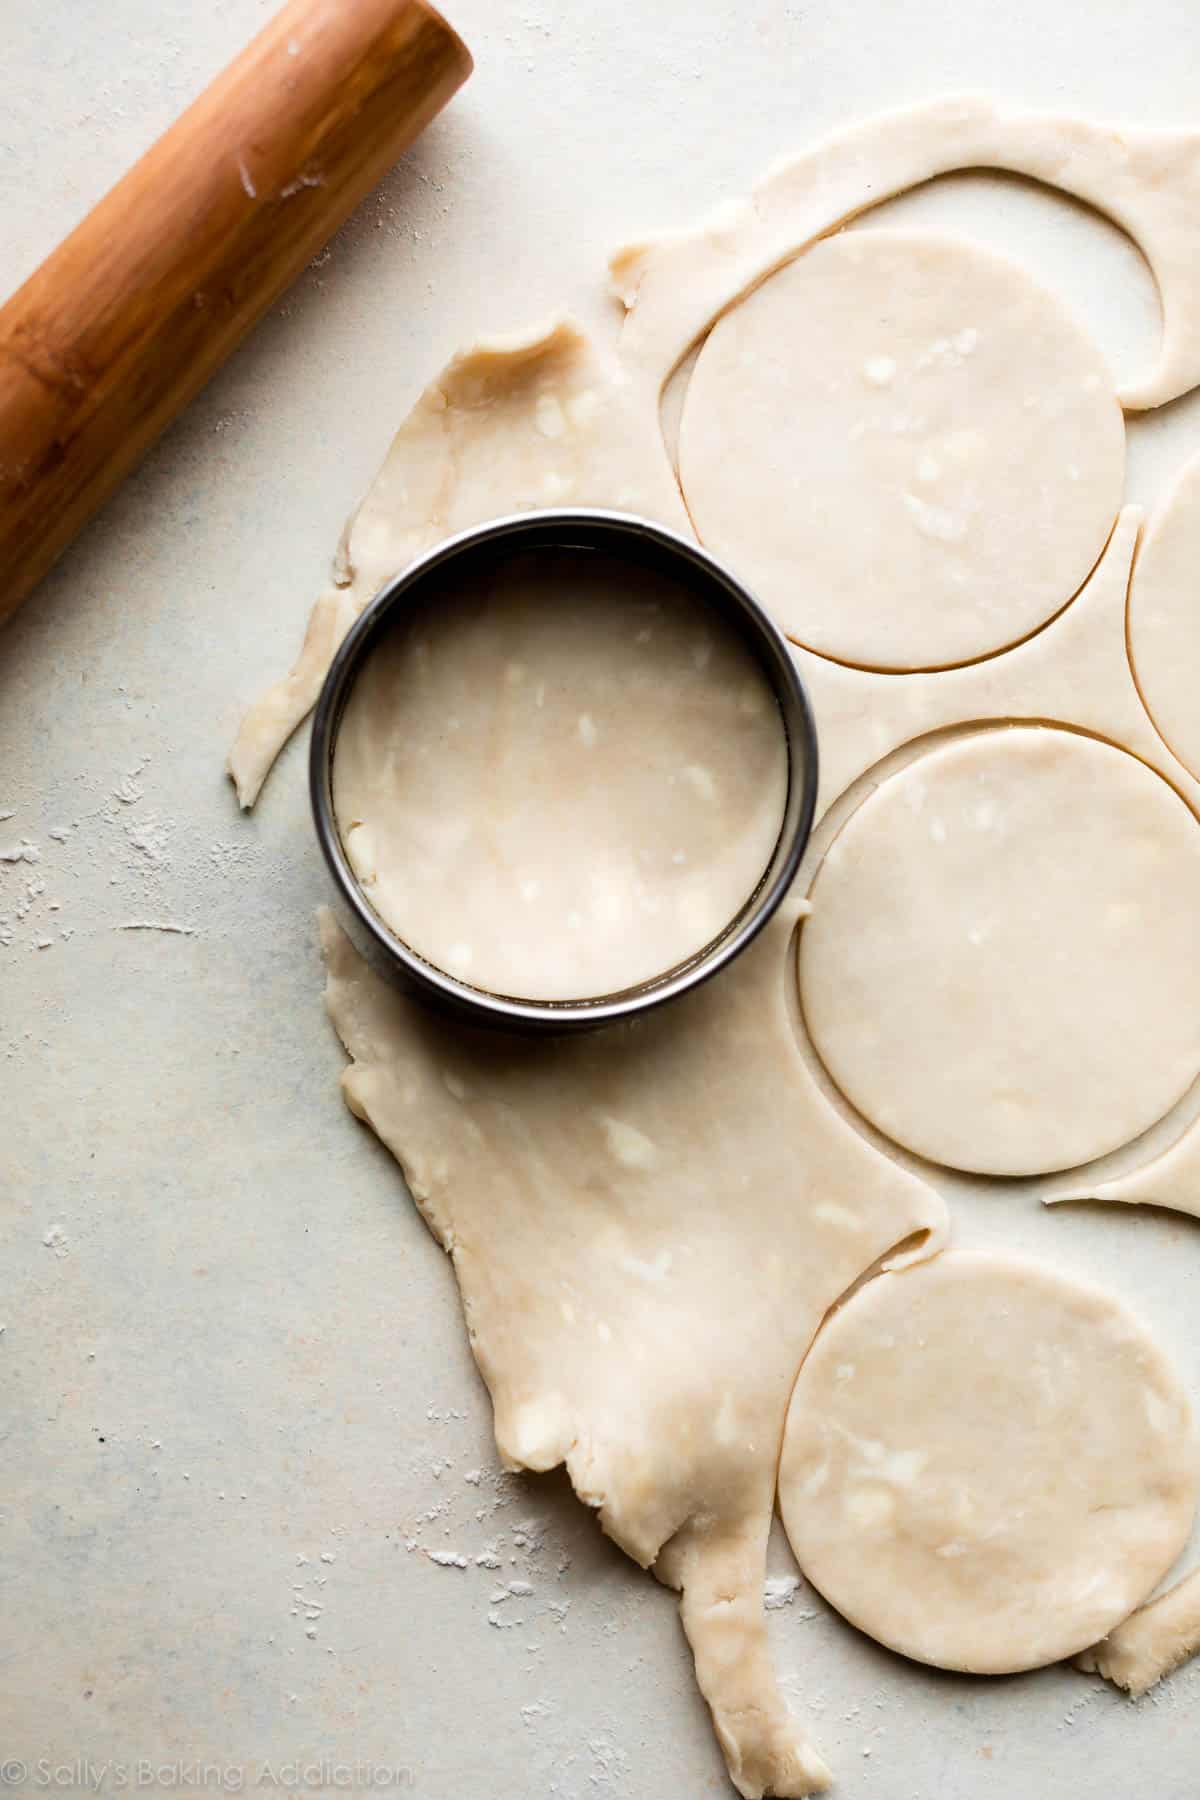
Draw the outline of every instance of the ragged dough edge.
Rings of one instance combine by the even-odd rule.
[[[698,1491],[672,1510],[654,1504],[655,1497],[640,1492],[632,1514],[628,1494],[612,1492],[607,1461],[622,1445],[597,1445],[586,1438],[569,1403],[509,1408],[476,1332],[465,1292],[464,1307],[473,1353],[494,1400],[496,1442],[507,1467],[545,1470],[564,1462],[577,1494],[597,1511],[602,1528],[632,1558],[681,1593],[681,1619],[695,1658],[697,1676],[736,1787],[749,1800],[771,1793],[793,1798],[820,1791],[829,1784],[829,1771],[784,1701],[771,1664],[762,1600],[776,1477],[791,1380],[781,1394],[771,1454],[739,1466],[732,1483],[727,1466],[714,1466],[714,1504]],[[323,909],[319,927],[329,977],[325,1004],[353,1063],[341,1080],[347,1103],[356,1115],[371,1124],[376,1075],[371,1062],[384,1051],[375,1008],[408,1005],[370,975],[329,912]],[[905,1261],[936,1254],[946,1241],[949,1220],[941,1197],[919,1180],[892,1170],[886,1188],[909,1195],[897,1223],[906,1229],[895,1249]],[[399,1161],[425,1222],[458,1266],[463,1249],[432,1194],[428,1171],[390,1133],[384,1141]],[[830,1136],[864,1155],[856,1133],[829,1109]],[[788,942],[805,902],[788,901],[780,923]],[[650,1524],[635,1514],[648,1509]],[[919,1250],[909,1247],[923,1233]]]
[[[323,679],[337,649],[361,609],[351,588],[332,586],[324,590],[313,607],[298,658],[288,674],[268,688],[246,713],[227,760],[227,771],[233,781],[239,805],[245,810],[251,809],[280,750],[313,707]]]
[[[315,601],[299,657],[289,672],[262,694],[245,715],[226,765],[243,809],[252,808],[279,750],[311,710],[336,649],[377,586],[366,592],[355,562],[355,531],[364,509],[368,508],[388,469],[403,453],[409,439],[417,439],[465,389],[475,405],[497,363],[523,368],[535,357],[576,349],[586,341],[576,325],[566,317],[556,317],[521,332],[492,335],[455,354],[440,375],[426,386],[393,438],[382,466],[342,529],[334,559],[331,584]]]
[[[1078,118],[1003,107],[982,94],[953,95],[879,115],[832,134],[809,150],[774,163],[746,200],[726,202],[695,228],[644,238],[618,249],[610,260],[610,286],[627,309],[620,352],[658,393],[687,352],[728,308],[804,249],[884,201],[956,169],[1003,169],[1072,194],[1112,220],[1139,245],[1154,275],[1163,308],[1163,337],[1157,364],[1143,379],[1126,384],[1119,397],[1127,411],[1156,407],[1187,392],[1200,381],[1200,280],[1193,264],[1191,223],[1200,207],[1200,131],[1109,126]]]
[[[544,457],[560,459],[565,503],[641,512],[690,536],[690,528],[672,472],[661,469],[652,438],[633,429],[627,378],[615,360],[604,356],[569,316],[559,314],[524,330],[487,336],[458,352],[424,390],[395,435],[379,470],[342,532],[333,565],[333,580],[315,603],[299,658],[286,676],[266,690],[244,718],[226,764],[242,808],[252,807],[281,748],[311,709],[337,647],[363,608],[385,582],[445,539],[495,516],[548,505],[546,492],[529,490],[516,457],[488,457],[486,445],[472,449],[471,432],[485,434],[505,422],[513,433],[530,430]],[[585,418],[573,417],[558,442],[536,435],[537,402],[545,392],[566,392],[575,383],[581,390],[574,398],[600,399]],[[623,445],[627,467],[618,469],[614,450]]]
[[[1086,1673],[1097,1673],[1138,1699],[1200,1651],[1200,1568],[1191,1572],[1167,1592],[1137,1610],[1101,1642],[1074,1659],[1076,1667]]]
[[[778,1692],[767,1643],[762,1599],[771,1507],[741,1528],[708,1537],[689,1526],[662,1548],[654,1570],[665,1585],[680,1591],[680,1619],[693,1653],[698,1684],[709,1703],[715,1731],[734,1785],[747,1800],[760,1800],[765,1793],[798,1797],[826,1791],[834,1779],[828,1766],[799,1729]]]

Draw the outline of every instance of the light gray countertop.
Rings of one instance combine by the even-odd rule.
[[[36,845],[41,860],[0,865],[0,1144],[0,1755],[28,1763],[27,1792],[48,1791],[38,1763],[139,1766],[210,1760],[251,1788],[291,1759],[382,1765],[429,1800],[730,1794],[669,1595],[609,1546],[561,1480],[498,1477],[486,1397],[467,1352],[451,1270],[409,1204],[394,1164],[338,1100],[342,1054],[323,1016],[312,916],[325,891],[294,742],[251,819],[238,816],[222,761],[245,703],[290,660],[342,524],[418,389],[461,342],[569,307],[598,330],[615,323],[602,283],[607,250],[631,233],[687,221],[826,129],[876,109],[962,87],[1105,119],[1200,123],[1200,12],[1186,0],[968,0],[923,4],[689,0],[458,0],[449,10],[478,59],[469,86],[223,372],[0,639],[0,839]],[[1195,1800],[1200,1755],[1200,1673],[1185,1673],[1138,1708],[1068,1669],[996,1682],[936,1677],[861,1640],[803,1589],[769,1621],[780,1666],[848,1800],[1073,1800],[1082,1791]],[[0,84],[0,284],[13,287],[273,10],[266,0],[7,0]],[[1024,1245],[1108,1282],[1153,1320],[1200,1398],[1200,1224],[1134,1208],[1042,1210],[1030,1197],[975,1190],[963,1194],[960,1240]],[[897,205],[896,216],[946,218],[1024,253],[1082,309],[1120,367],[1149,350],[1157,324],[1153,291],[1137,253],[1079,209],[1011,182],[965,177]],[[1130,495],[1150,501],[1200,437],[1200,407],[1186,401],[1131,428]]]

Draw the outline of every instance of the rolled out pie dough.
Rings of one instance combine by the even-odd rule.
[[[1036,726],[981,732],[931,749],[886,781],[853,814],[826,854],[812,890],[814,912],[800,939],[800,992],[805,1019],[817,1051],[842,1092],[886,1135],[932,1161],[997,1176],[1036,1174],[1087,1162],[1139,1135],[1180,1099],[1200,1070],[1200,960],[1195,951],[1200,902],[1200,823],[1162,778],[1122,751],[1078,734]]]
[[[328,915],[323,925],[329,1014],[353,1062],[342,1079],[346,1101],[396,1155],[426,1222],[453,1260],[473,1352],[493,1400],[496,1440],[507,1467],[546,1470],[564,1461],[574,1486],[618,1545],[681,1593],[681,1614],[730,1772],[742,1795],[800,1796],[825,1786],[826,1770],[780,1695],[768,1654],[761,1594],[783,1422],[796,1370],[827,1309],[869,1266],[917,1233],[929,1234],[916,1255],[937,1248],[946,1222],[939,1196],[868,1146],[816,1088],[797,1048],[785,993],[797,905],[791,902],[722,978],[641,1022],[563,1041],[516,1040],[445,1023],[390,989],[365,966]]]
[[[938,1243],[945,1223],[937,1196],[871,1148],[815,1088],[791,1034],[786,970],[796,904],[724,980],[639,1028],[555,1047],[475,1040],[432,1019],[382,986],[327,921],[330,1013],[352,1059],[345,1095],[397,1156],[429,1225],[454,1258],[472,1345],[495,1402],[497,1443],[511,1465],[542,1469],[562,1460],[617,1542],[682,1592],[682,1614],[731,1773],[743,1795],[801,1795],[825,1784],[826,1770],[783,1704],[769,1664],[758,1597],[788,1387],[826,1308],[896,1242],[924,1230]],[[1129,130],[1004,108],[970,98],[938,102],[870,120],[779,166],[744,204],[723,209],[696,229],[630,247],[613,259],[613,278],[627,309],[618,359],[603,356],[566,322],[465,350],[422,395],[343,538],[332,586],[318,600],[297,666],[250,711],[229,760],[241,802],[251,805],[280,747],[311,705],[340,637],[382,581],[449,533],[512,509],[567,503],[625,508],[689,529],[659,425],[663,385],[716,319],[813,242],[889,195],[956,168],[1002,167],[1060,187],[1105,211],[1145,250],[1163,296],[1164,336],[1155,367],[1120,393],[1126,408],[1162,405],[1200,380],[1200,272],[1193,227],[1200,210],[1200,132]],[[1151,723],[1135,688],[1124,646],[1125,595],[1140,517],[1126,508],[1091,580],[1057,618],[1013,649],[944,673],[879,673],[795,651],[815,704],[822,751],[821,809],[893,751],[953,725],[1020,720],[1077,726],[1133,753],[1195,806],[1200,790]],[[1196,1577],[1114,1629],[1090,1655],[1094,1665],[1135,1690],[1193,1649],[1200,1627]],[[1196,1132],[1161,1159],[1156,1192],[1131,1179],[1104,1196],[1188,1205],[1200,1175]]]
[[[1110,1295],[1030,1261],[1009,1256],[950,1251],[931,1262],[868,1282],[828,1322],[802,1367],[789,1408],[780,1473],[780,1503],[789,1539],[807,1578],[857,1627],[904,1655],[945,1668],[992,1675],[1041,1666],[1078,1652],[1122,1622],[1170,1568],[1186,1541],[1195,1511],[1200,1466],[1187,1398],[1152,1338]]]
[[[792,638],[827,657],[867,667],[908,670],[966,662],[1006,647],[1044,624],[1079,588],[1102,552],[1120,503],[1124,463],[1124,425],[1104,359],[1062,304],[1013,263],[965,242],[924,233],[880,230],[828,238],[768,280],[718,321],[706,338],[687,387],[679,438],[679,477],[695,529],[707,547],[737,568]]]
[[[1144,701],[1163,738],[1194,776],[1200,777],[1200,457],[1187,464],[1164,502],[1152,517],[1141,546],[1129,598],[1129,644],[1134,670]]]
[[[421,956],[476,986],[529,999],[564,1000],[610,994],[663,974],[719,937],[757,888],[778,840],[788,787],[786,734],[773,690],[754,656],[730,625],[680,582],[617,557],[569,551],[509,557],[496,569],[456,575],[415,614],[401,618],[365,662],[340,721],[333,767],[333,799],[346,852],[373,907]]]

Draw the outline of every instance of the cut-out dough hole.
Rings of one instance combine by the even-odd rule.
[[[1026,178],[996,170],[973,170],[940,176],[861,215],[850,228],[857,232],[885,228],[949,232],[1009,257],[1068,306],[1100,348],[1122,386],[1152,365],[1162,334],[1161,306],[1153,274],[1139,246],[1114,222],[1072,196]]]

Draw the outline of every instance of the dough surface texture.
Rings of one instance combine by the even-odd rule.
[[[829,1306],[871,1265],[918,1232],[930,1234],[916,1255],[938,1246],[946,1220],[939,1196],[868,1146],[816,1088],[797,1048],[785,991],[797,905],[792,902],[721,978],[641,1022],[561,1041],[516,1040],[446,1024],[379,981],[326,914],[327,1008],[353,1063],[342,1080],[346,1101],[395,1155],[426,1221],[455,1264],[472,1349],[493,1401],[496,1441],[507,1467],[545,1470],[564,1462],[576,1491],[623,1550],[681,1592],[681,1616],[732,1777],[742,1795],[801,1796],[825,1786],[827,1771],[781,1696],[769,1659],[762,1596],[783,1421],[796,1371]]]
[[[1129,647],[1137,680],[1148,710],[1166,742],[1194,776],[1200,776],[1200,456],[1189,463],[1150,522],[1141,544],[1129,600]]]
[[[1077,1652],[1123,1620],[1171,1566],[1187,1539],[1195,1509],[1200,1466],[1187,1398],[1154,1341],[1111,1296],[1032,1261],[992,1254],[950,1251],[929,1263],[867,1282],[827,1323],[801,1370],[790,1405],[780,1475],[780,1502],[789,1539],[807,1578],[856,1626],[903,1655],[940,1667],[995,1675],[1045,1665]]]
[[[1125,429],[1104,359],[1062,304],[1014,263],[955,238],[882,229],[825,239],[769,279],[718,321],[704,342],[686,391],[679,441],[679,476],[694,525],[704,545],[738,569],[789,636],[814,651],[854,665],[902,671],[963,663],[1005,648],[1043,625],[1081,586],[1103,550],[1121,501]]]
[[[509,557],[501,568],[455,575],[417,613],[401,619],[373,649],[353,688],[339,727],[333,773],[334,803],[346,852],[371,904],[397,935],[430,962],[481,988],[533,1000],[566,1000],[610,994],[663,974],[720,936],[756,890],[776,845],[788,790],[787,740],[774,692],[756,660],[733,628],[680,583],[613,556],[566,552]]]
[[[803,1013],[817,1051],[842,1092],[888,1137],[936,1163],[996,1175],[1032,1175],[1085,1163],[1131,1140],[1168,1112],[1200,1072],[1200,960],[1195,951],[1200,912],[1200,823],[1166,782],[1122,751],[1074,733],[1034,726],[980,732],[931,749],[885,782],[854,812],[830,847],[811,890],[814,908],[801,937],[800,984]]]

